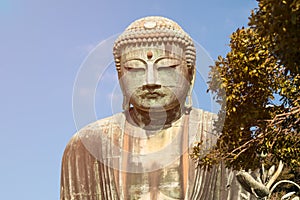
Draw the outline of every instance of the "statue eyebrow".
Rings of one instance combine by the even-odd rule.
[[[144,64],[148,63],[146,61],[140,58],[131,58],[124,60],[124,63],[134,60],[137,60],[143,62]]]
[[[178,61],[181,61],[181,59],[179,58],[168,56],[163,56],[158,58],[154,61],[153,65],[154,64],[156,64],[160,61],[164,59],[170,59]],[[127,62],[133,61],[135,60],[140,61],[144,64],[147,65],[147,61],[144,60],[140,58],[130,58],[125,60],[124,59],[124,64],[125,66]]]
[[[179,61],[181,61],[181,59],[179,58],[167,56],[162,56],[164,57],[160,57],[154,61],[154,64],[158,64],[156,63],[160,61],[160,60],[167,59],[173,59]]]

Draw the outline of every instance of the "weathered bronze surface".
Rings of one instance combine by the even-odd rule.
[[[117,199],[132,200],[136,199],[167,200],[177,199],[210,200],[231,200],[240,199],[241,188],[237,182],[233,172],[222,165],[215,166],[209,171],[204,168],[197,167],[189,157],[189,148],[197,141],[203,140],[203,154],[215,144],[217,135],[212,132],[215,114],[196,109],[191,107],[191,93],[195,77],[195,49],[192,39],[182,29],[179,25],[168,19],[161,17],[146,17],[132,23],[116,41],[114,47],[114,55],[120,83],[124,98],[123,106],[124,112],[97,121],[83,128],[75,134],[65,149],[62,162],[61,183],[61,200],[113,200]]]

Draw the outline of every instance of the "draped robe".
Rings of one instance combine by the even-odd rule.
[[[217,136],[213,131],[213,122],[216,116],[214,114],[197,109],[193,109],[188,115],[184,115],[170,126],[156,133],[158,139],[141,137],[146,131],[127,122],[125,113],[119,113],[113,116],[100,120],[88,125],[76,133],[72,138],[65,149],[62,161],[60,199],[65,200],[104,200],[161,199],[170,200],[174,199],[209,200],[239,200],[242,190],[235,177],[235,172],[227,168],[222,164],[214,166],[210,169],[197,166],[189,156],[192,146],[198,141],[203,141],[202,147],[204,155],[216,142]],[[146,146],[150,139],[154,141],[151,145]]]

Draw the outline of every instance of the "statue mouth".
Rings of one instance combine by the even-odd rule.
[[[146,91],[148,92],[145,92],[139,96],[142,98],[153,99],[159,98],[157,97],[162,97],[167,96],[165,94],[158,92]]]

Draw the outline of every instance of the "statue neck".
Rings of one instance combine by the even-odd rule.
[[[147,130],[157,130],[165,128],[171,127],[173,122],[177,121],[182,115],[184,113],[182,108],[184,108],[184,106],[178,106],[170,110],[164,111],[160,111],[153,109],[146,111],[135,108],[134,107],[129,110],[129,116],[134,123],[140,127]]]

